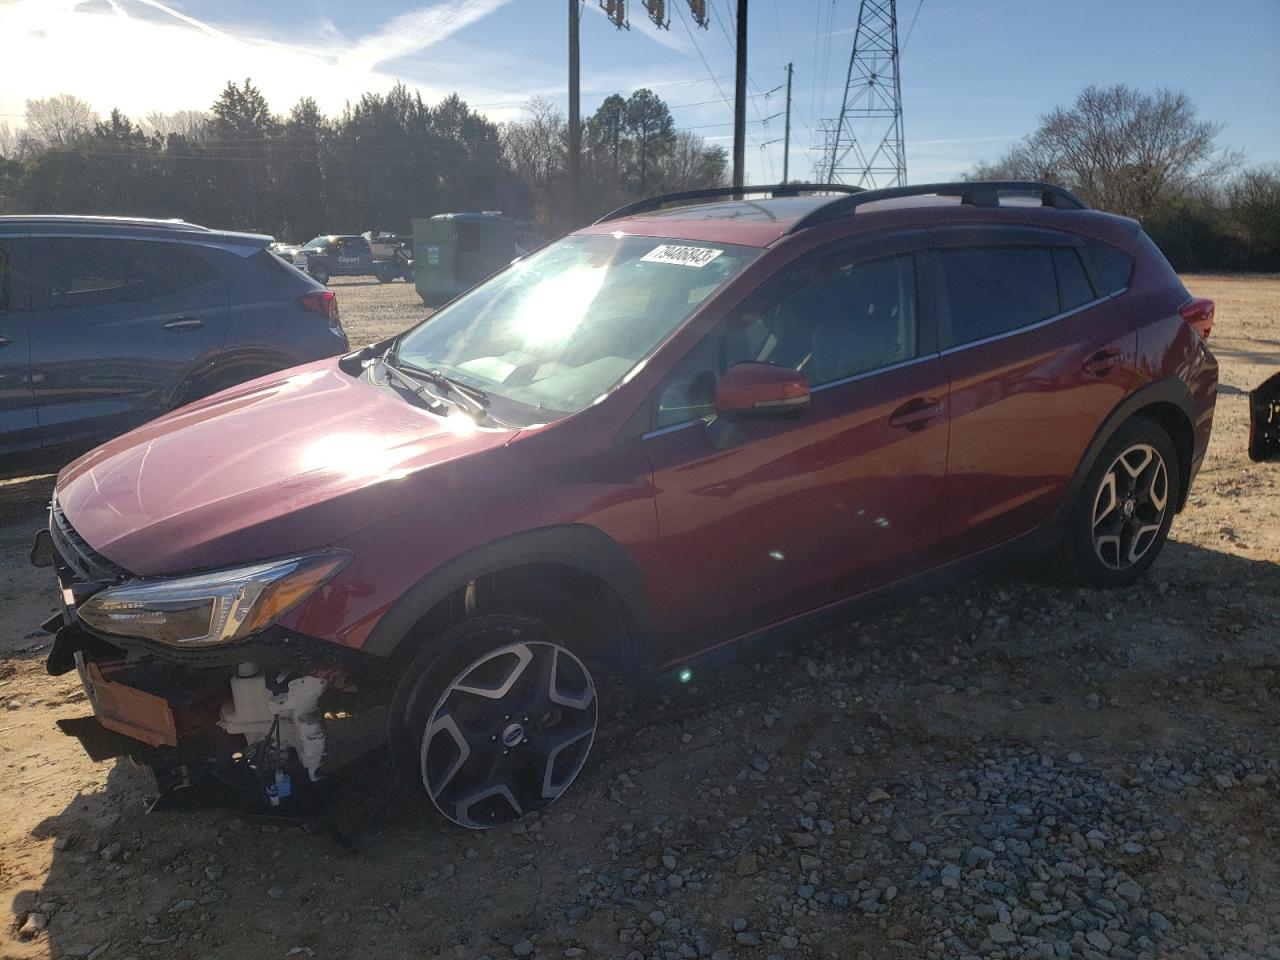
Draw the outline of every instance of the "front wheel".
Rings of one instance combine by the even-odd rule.
[[[439,814],[468,829],[483,829],[511,821],[554,802],[565,792],[584,766],[594,740],[599,716],[594,682],[585,664],[544,623],[523,617],[488,615],[461,622],[445,632],[415,659],[395,695],[391,709],[391,746],[401,772],[420,781]]]
[[[1174,516],[1181,479],[1176,451],[1166,431],[1156,423],[1141,416],[1126,422],[1108,442],[1085,480],[1070,511],[1060,550],[1061,567],[1070,581],[1098,587],[1123,587],[1137,580],[1156,559],[1165,541]]]
[[[323,285],[327,285],[330,280],[330,273],[325,267],[317,265],[317,266],[309,268],[308,272],[312,278]]]

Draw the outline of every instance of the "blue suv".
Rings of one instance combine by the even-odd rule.
[[[241,382],[288,367],[346,352],[349,344],[340,323],[336,295],[268,250],[272,237],[215,230],[186,222],[82,216],[0,216],[0,469],[7,473],[41,462],[56,463],[183,404]]]

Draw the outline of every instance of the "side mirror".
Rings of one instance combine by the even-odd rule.
[[[731,367],[721,377],[716,387],[715,408],[718,415],[730,419],[739,419],[761,416],[801,416],[807,411],[810,400],[810,382],[805,374],[794,369],[763,362],[744,362]]]

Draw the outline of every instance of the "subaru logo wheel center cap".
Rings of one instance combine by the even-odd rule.
[[[524,741],[525,737],[524,727],[519,723],[511,723],[502,731],[502,742],[508,748],[512,748],[517,746]]]

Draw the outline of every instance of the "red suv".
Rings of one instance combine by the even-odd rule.
[[[1111,587],[1130,583],[1154,562],[1207,448],[1218,365],[1206,346],[1214,304],[1192,297],[1136,222],[1088,209],[1066,190],[1039,182],[972,182],[869,191],[803,186],[702,191],[641,201],[518,261],[396,339],[227,390],[162,417],[90,453],[63,470],[33,559],[55,565],[66,606],[48,667],[54,674],[78,666],[101,723],[145,742],[235,762],[274,802],[317,775],[325,750],[324,709],[354,694],[389,706],[390,753],[447,819],[471,828],[507,821],[558,799],[584,765],[597,728],[597,678],[682,678],[709,656],[1020,551],[1046,558],[1074,581]]]

